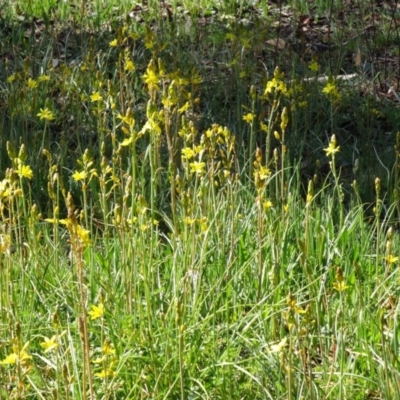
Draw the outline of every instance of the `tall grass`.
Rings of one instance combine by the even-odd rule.
[[[111,2],[90,5],[102,9],[95,24],[88,9],[71,32],[61,23],[52,26],[50,12],[68,17],[72,5],[32,2],[14,3],[2,9],[10,18],[19,6],[24,12],[48,16],[39,35],[10,21],[3,21],[10,41],[9,53],[1,67],[2,134],[0,140],[0,399],[34,398],[79,399],[246,399],[348,399],[399,398],[397,300],[399,294],[398,175],[398,144],[392,136],[393,171],[386,172],[389,156],[371,172],[371,158],[363,159],[355,138],[344,135],[343,124],[366,107],[371,120],[358,119],[352,126],[374,126],[380,107],[372,95],[358,100],[351,82],[316,79],[327,66],[315,58],[292,66],[309,80],[293,79],[287,65],[280,69],[254,64],[259,38],[266,38],[262,18],[253,34],[241,24],[216,22],[196,31],[178,21],[150,23],[157,10],[149,1],[148,25],[116,19],[109,14],[115,5]],[[245,2],[224,2],[224,22],[229,10],[245,9]],[[180,5],[172,1],[171,10],[175,16]]]

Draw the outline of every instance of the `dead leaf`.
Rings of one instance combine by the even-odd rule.
[[[286,42],[281,38],[277,38],[279,39],[271,39],[266,41],[266,43],[280,50],[283,50],[285,48]]]

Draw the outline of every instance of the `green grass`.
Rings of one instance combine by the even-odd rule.
[[[395,92],[396,22],[394,13],[376,21],[376,36],[366,35],[372,12],[370,4],[358,4],[354,13],[364,19],[343,17],[341,2],[277,4],[262,2],[206,1],[161,3],[154,1],[134,7],[128,2],[41,2],[24,0],[0,4],[0,31],[3,37],[0,58],[0,399],[396,399],[400,398],[398,303],[400,292],[399,257],[399,152],[400,144],[398,104],[388,95],[388,84]],[[325,52],[314,51],[312,45],[321,42],[334,45]],[[315,17],[312,27],[303,22],[305,13]],[[326,22],[331,20],[332,31],[327,35]],[[360,48],[361,63],[353,61]]]

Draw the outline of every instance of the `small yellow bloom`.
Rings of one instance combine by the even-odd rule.
[[[284,337],[279,343],[271,345],[270,347],[270,351],[275,353],[279,353],[283,351],[287,344],[287,337]]]
[[[188,160],[192,159],[194,157],[195,153],[195,152],[192,148],[186,147],[181,150],[182,156],[183,159]]]
[[[264,209],[268,211],[270,209],[274,206],[273,205],[272,201],[268,200],[264,202],[263,205]]]
[[[94,320],[103,317],[104,313],[104,307],[103,303],[99,303],[99,305],[98,306],[94,305],[91,306],[91,311],[88,312],[91,318],[91,320]]]
[[[55,334],[50,340],[48,337],[44,337],[44,342],[40,343],[40,345],[44,350],[45,353],[47,353],[58,348],[59,345],[57,341],[57,337]]]
[[[334,135],[332,135],[330,142],[328,147],[324,149],[325,152],[328,157],[332,155],[333,156],[338,152],[340,151],[340,146],[337,146],[336,136]]]
[[[261,166],[258,171],[259,178],[262,180],[266,180],[270,175],[271,174],[271,170],[267,167],[265,166]]]
[[[311,71],[316,72],[318,72],[319,68],[319,65],[316,60],[312,60],[308,65],[308,67]]]
[[[253,115],[255,114],[249,113],[243,116],[243,120],[250,124],[253,122],[255,116]]]
[[[20,163],[18,166],[17,173],[20,177],[23,177],[28,179],[32,179],[33,175],[33,172],[30,166],[26,165],[24,165]]]
[[[38,87],[38,82],[31,78],[29,78],[27,82],[27,85],[29,89],[34,89]]]
[[[83,170],[81,171],[75,171],[72,177],[76,182],[84,180],[87,178],[87,172]]]
[[[98,102],[103,100],[103,99],[99,92],[93,92],[93,93],[90,97],[91,101],[94,102]]]
[[[159,81],[159,77],[158,77],[154,68],[148,67],[146,72],[143,76],[144,83],[145,82],[148,86],[148,88],[149,90],[154,89],[159,90],[159,86],[158,85]]]
[[[47,108],[43,109],[41,108],[39,113],[37,115],[40,119],[41,120],[51,121],[54,120],[54,116],[52,112]]]
[[[98,373],[93,374],[97,377],[104,379],[108,377],[111,377],[116,376],[116,372],[111,369],[111,367],[109,368],[104,369]]]
[[[76,230],[76,232],[79,237],[79,238],[84,245],[89,245],[91,244],[90,235],[90,231],[86,229],[79,225],[77,225]]]
[[[130,72],[135,70],[135,66],[132,60],[128,59],[125,60],[125,64],[124,68],[126,72],[127,71]]]
[[[28,343],[27,341],[20,351],[19,348],[18,344],[13,343],[13,353],[9,354],[5,359],[0,362],[0,364],[5,365],[7,364],[10,365],[16,364],[18,362],[22,365],[23,365],[27,364],[28,360],[32,359],[32,355],[31,357],[26,351],[29,345],[29,341]]]
[[[118,41],[119,40],[116,39],[112,40],[110,43],[109,41],[109,46],[112,47],[116,47],[118,43]]]
[[[48,75],[41,75],[38,79],[39,82],[43,82],[48,81],[50,80],[50,76]]]
[[[261,122],[260,121],[260,126],[261,130],[265,132],[266,134],[268,131],[268,127],[265,123]]]
[[[18,355],[14,353],[7,355],[5,359],[0,362],[0,364],[4,365],[9,364],[9,365],[16,364],[16,363],[18,359]]]
[[[205,166],[206,166],[205,162],[196,162],[196,161],[189,164],[191,169],[190,172],[192,173],[196,173],[197,176],[201,175],[205,173]]]
[[[115,354],[115,350],[112,345],[105,341],[103,344],[102,349],[102,353],[107,356]]]
[[[16,78],[16,76],[17,75],[13,74],[9,76],[6,80],[8,83],[12,83]]]
[[[334,82],[329,82],[329,80],[321,92],[325,93],[328,97],[330,97],[338,99],[340,98],[340,94]]]
[[[387,255],[389,256],[384,257],[388,264],[392,264],[397,262],[399,259],[399,257],[395,256],[394,256],[391,254]]]
[[[340,280],[338,281],[333,283],[333,288],[340,292],[341,292],[350,287],[346,285],[344,280]]]
[[[182,107],[178,109],[178,112],[181,114],[188,110],[190,107],[190,103],[188,102],[186,102]]]

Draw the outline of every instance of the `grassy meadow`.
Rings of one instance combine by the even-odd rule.
[[[197,399],[346,400],[400,399],[400,334],[399,311],[400,281],[400,212],[399,11],[394,4],[364,1],[252,1],[236,0],[162,1],[0,0],[0,290],[0,400],[19,399]]]

